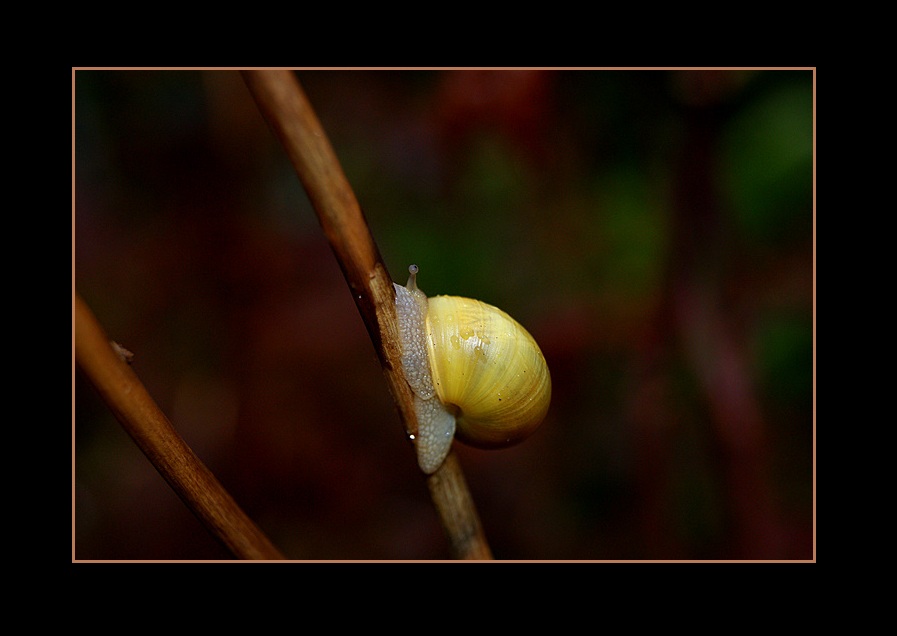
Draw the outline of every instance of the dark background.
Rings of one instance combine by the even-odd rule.
[[[814,71],[806,70],[633,71],[464,71],[300,71],[296,73],[333,144],[394,279],[404,283],[410,262],[421,266],[420,285],[429,294],[447,293],[480,298],[509,312],[535,335],[551,367],[555,395],[546,422],[532,437],[512,449],[484,452],[455,444],[495,558],[537,560],[814,559]],[[133,368],[177,429],[248,514],[289,558],[302,560],[443,559],[451,555],[360,317],[297,177],[236,71],[78,71],[73,78],[74,152],[73,283],[112,338],[134,353]],[[78,371],[73,369],[73,558],[80,560],[229,559],[149,464]]]

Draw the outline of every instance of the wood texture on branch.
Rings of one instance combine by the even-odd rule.
[[[268,124],[282,144],[307,193],[325,234],[334,252],[373,343],[385,375],[389,389],[399,412],[406,435],[417,434],[417,426],[412,393],[402,374],[393,282],[387,270],[353,191],[321,125],[294,73],[287,70],[243,71],[244,79]],[[491,554],[459,464],[451,453],[449,458],[436,473],[428,477],[428,487],[455,557],[465,559],[490,559]]]
[[[153,399],[123,356],[121,348],[113,345],[87,304],[76,294],[74,299],[75,351],[76,362],[126,431],[157,470],[207,529],[238,558],[250,560],[281,560],[285,558],[268,538],[245,513],[181,437]]]

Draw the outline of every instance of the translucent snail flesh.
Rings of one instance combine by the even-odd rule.
[[[537,428],[547,413],[551,395],[551,379],[544,356],[532,336],[508,314],[493,306],[474,299],[451,296],[437,296],[429,299],[416,285],[417,266],[411,265],[407,287],[395,284],[403,369],[407,380],[413,391],[419,427],[415,443],[420,467],[427,475],[435,472],[446,458],[455,435],[464,443],[483,448],[499,448],[521,441]]]

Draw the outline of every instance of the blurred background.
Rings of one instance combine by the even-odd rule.
[[[495,558],[535,560],[814,559],[814,74],[812,70],[628,71],[297,71],[297,75],[330,138],[394,279],[404,283],[410,263],[421,266],[419,283],[427,293],[471,296],[501,307],[533,332],[551,366],[554,394],[547,420],[532,437],[510,450],[486,451],[455,445]],[[281,551],[295,560],[446,559],[451,554],[360,317],[299,181],[236,71],[84,71],[74,73],[74,286],[113,339],[134,353],[133,368],[186,441]],[[75,368],[73,418],[73,558],[80,560],[230,559],[170,489]]]

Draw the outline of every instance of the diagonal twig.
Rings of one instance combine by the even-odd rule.
[[[389,275],[350,185],[324,131],[293,72],[286,70],[255,70],[243,72],[243,77],[261,112],[284,147],[306,191],[339,264],[373,343],[407,435],[416,434],[417,426],[411,391],[401,371],[394,289]],[[441,468],[427,479],[429,490],[455,557],[465,559],[492,559],[491,554],[458,461],[452,452]]]
[[[121,347],[113,347],[97,319],[80,296],[75,294],[73,306],[75,357],[78,365],[88,378],[126,431],[163,477],[208,530],[238,558],[252,560],[281,560],[285,557],[278,550],[237,504],[181,437],[156,404],[138,377],[127,363]]]

